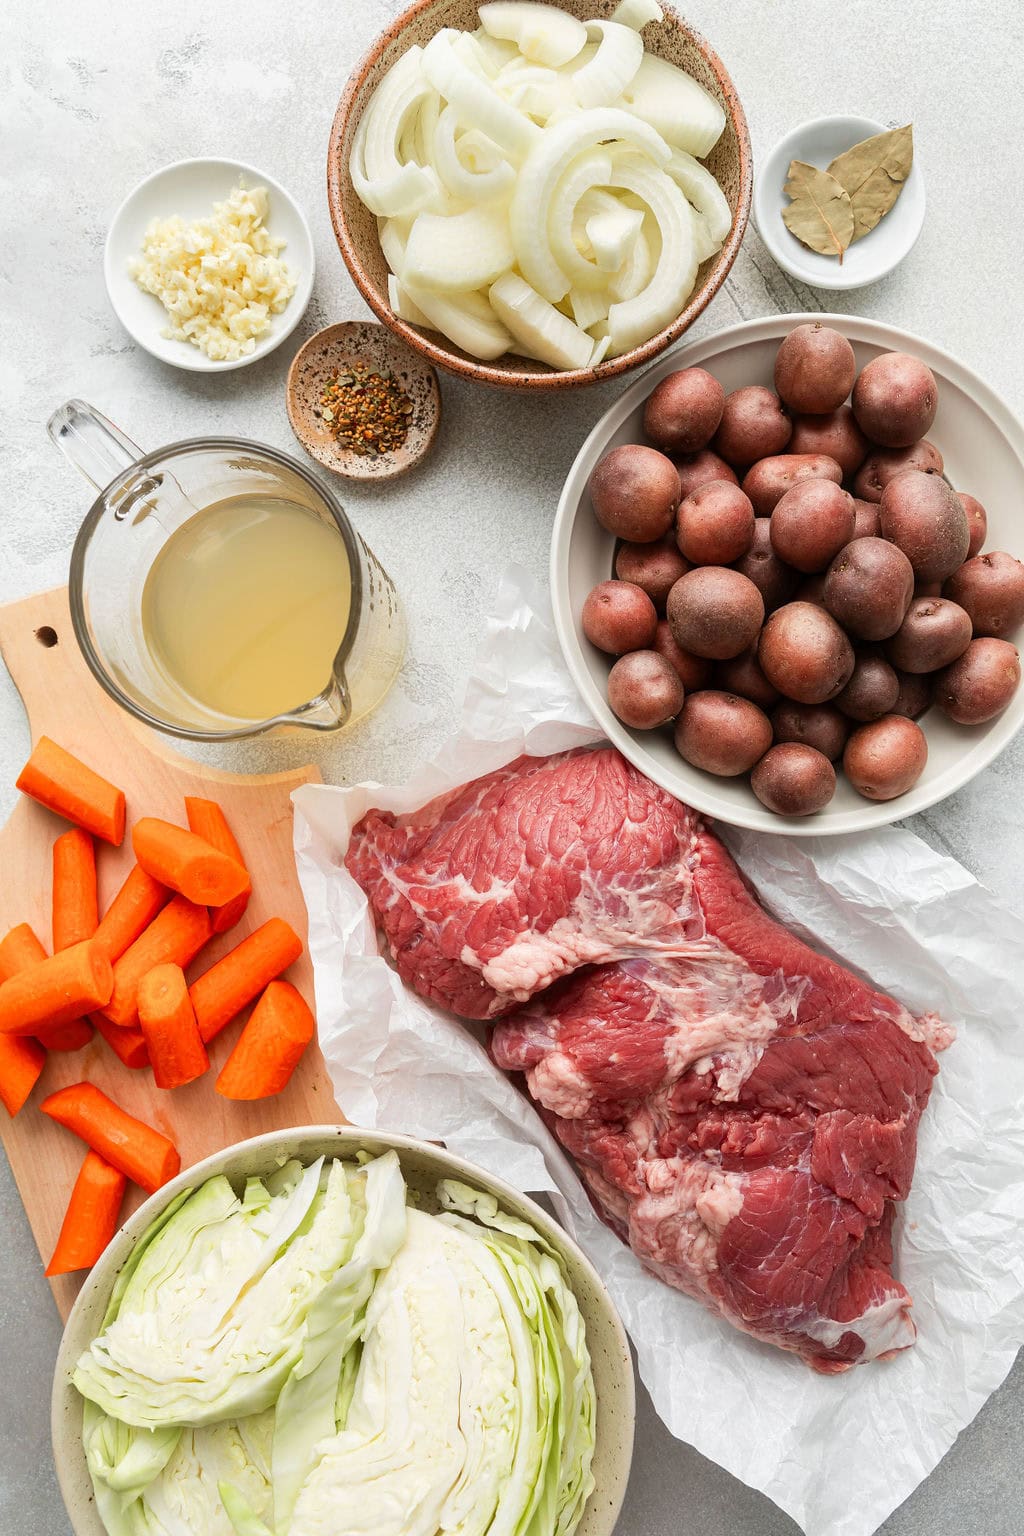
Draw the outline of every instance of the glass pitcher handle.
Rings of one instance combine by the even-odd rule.
[[[47,431],[52,441],[97,491],[101,491],[142,457],[142,450],[95,408],[80,399],[71,399],[52,414],[47,424]]]

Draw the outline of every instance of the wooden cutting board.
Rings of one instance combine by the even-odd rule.
[[[192,970],[197,975],[269,916],[281,916],[305,937],[306,913],[292,855],[291,791],[321,777],[314,767],[259,777],[227,774],[181,758],[164,740],[113,704],[94,679],[81,656],[72,631],[66,588],[0,608],[0,650],[26,707],[33,740],[48,735],[126,791],[129,829],[121,849],[97,844],[101,913],[117,890],[132,863],[130,829],[135,819],[150,814],[185,824],[184,795],[217,799],[238,839],[252,877],[253,895],[242,923],[207,946]],[[236,1104],[217,1095],[212,1084],[239,1031],[232,1025],[211,1046],[211,1070],[195,1083],[169,1093],[155,1087],[150,1071],[128,1071],[98,1036],[80,1053],[51,1053],[29,1101],[14,1119],[0,1106],[4,1146],[44,1263],[53,1250],[70,1190],[86,1149],[75,1137],[37,1111],[40,1100],[55,1089],[85,1079],[96,1083],[125,1109],[169,1135],[180,1149],[183,1168],[240,1139],[293,1125],[343,1122],[320,1051],[312,1044],[284,1093],[263,1101]],[[0,934],[26,920],[50,949],[51,845],[67,824],[23,795],[0,835]],[[66,1276],[51,1282],[60,1313],[66,1318],[84,1276]],[[312,967],[306,955],[287,975],[313,1004]],[[126,1216],[145,1196],[131,1186],[122,1215]]]

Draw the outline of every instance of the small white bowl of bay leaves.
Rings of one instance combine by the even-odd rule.
[[[914,246],[924,221],[925,195],[921,170],[914,162],[902,180],[912,140],[909,128],[896,134],[870,119],[854,116],[830,116],[811,120],[796,127],[777,144],[761,168],[755,188],[752,212],[762,240],[777,263],[792,276],[813,287],[832,290],[855,289],[877,281],[892,271]],[[786,189],[793,161],[826,173],[821,179],[801,170],[794,185],[803,205],[804,231],[822,250],[811,249],[792,233],[782,214],[795,205]],[[850,207],[829,202],[845,189],[830,179],[835,170],[853,194]],[[853,236],[839,259],[838,247],[849,235],[852,214]],[[872,148],[865,142],[885,133],[888,138]],[[875,225],[862,234],[865,225],[877,218]]]

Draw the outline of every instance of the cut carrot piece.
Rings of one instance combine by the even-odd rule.
[[[174,897],[140,936],[115,963],[113,994],[102,1011],[111,1023],[124,1027],[138,1027],[137,991],[143,976],[156,965],[171,963],[186,968],[210,937],[210,918],[206,907],[196,905],[179,895]]]
[[[180,1171],[180,1157],[174,1145],[166,1136],[124,1111],[94,1084],[82,1082],[59,1090],[41,1102],[40,1110],[74,1133],[103,1158],[151,1194]]]
[[[76,827],[58,837],[53,846],[52,926],[53,948],[56,953],[93,937],[99,924],[95,846],[93,838],[88,832]]]
[[[47,1027],[39,1026],[34,1035],[47,1050],[57,1052],[75,1052],[85,1047],[93,1037],[93,1028],[86,1018],[80,1018],[64,1025]]]
[[[276,979],[267,988],[253,1010],[215,1084],[217,1093],[234,1100],[255,1100],[279,1093],[287,1084],[303,1053],[315,1034],[315,1020],[307,1003],[293,985]]]
[[[302,954],[303,944],[289,924],[279,918],[272,918],[242,941],[193,984],[190,994],[202,1037],[207,1043],[213,1038],[276,977]]]
[[[244,868],[243,856],[221,808],[216,802],[198,797],[184,797],[189,829],[219,851],[233,859]],[[211,913],[213,933],[217,934],[227,931],[237,923],[246,911],[251,894],[251,882],[247,876],[246,887],[240,894]]]
[[[200,1035],[183,970],[177,965],[165,964],[153,968],[141,981],[138,992],[139,1023],[148,1048],[156,1086],[171,1090],[192,1082],[207,1070],[210,1061]]]
[[[71,1023],[94,1009],[103,1009],[109,1002],[113,988],[113,975],[109,960],[87,940],[42,960],[10,977],[0,985],[0,1030],[19,1035],[35,1034],[40,1026],[55,1027]]]
[[[0,1100],[10,1115],[16,1115],[24,1105],[42,1072],[47,1053],[37,1039],[0,1035]]]
[[[113,964],[140,936],[170,900],[172,892],[135,864],[96,929],[94,939]]]
[[[46,960],[46,950],[31,927],[23,923],[11,930],[0,943],[0,983]],[[75,1051],[84,1047],[92,1037],[92,1030],[84,1019],[77,1019],[69,1023],[55,1025],[45,1020],[32,1032],[45,1049],[61,1052]]]
[[[132,842],[137,862],[156,879],[196,904],[218,907],[239,896],[249,885],[249,877],[242,864],[216,848],[193,832],[157,818],[149,817],[140,820],[133,829]]]
[[[45,1271],[47,1278],[91,1267],[99,1258],[116,1231],[127,1180],[124,1173],[91,1150],[86,1154],[72,1191],[54,1253]]]
[[[111,1023],[100,1013],[91,1016],[90,1021],[110,1048],[127,1068],[135,1070],[147,1067],[150,1063],[148,1049],[141,1029],[120,1027]]]
[[[124,793],[46,736],[40,736],[16,783],[16,787],[51,810],[96,836],[116,846],[121,844],[124,835],[126,810]]]

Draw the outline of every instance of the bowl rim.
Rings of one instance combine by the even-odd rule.
[[[739,343],[778,340],[797,324],[814,321],[834,326],[853,341],[880,345],[887,350],[914,350],[967,391],[1024,462],[1024,423],[986,381],[956,357],[922,337],[883,322],[848,314],[813,311],[772,315],[741,322],[675,350],[634,381],[600,417],[583,442],[566,476],[553,525],[549,563],[549,581],[555,630],[567,668],[586,705],[608,740],[637,768],[671,794],[717,822],[780,836],[811,838],[853,834],[882,827],[928,809],[959,790],[994,761],[1024,725],[1024,710],[1015,722],[1008,711],[994,719],[976,745],[981,750],[967,772],[957,769],[943,786],[936,789],[921,781],[903,796],[887,802],[866,801],[840,825],[829,825],[827,809],[815,817],[790,818],[773,815],[750,795],[750,805],[726,810],[712,801],[714,780],[706,793],[698,771],[682,765],[695,779],[681,791],[678,782],[612,713],[603,694],[593,680],[572,615],[568,578],[568,546],[586,482],[586,465],[662,377],[681,368],[713,364],[718,353]]]
[[[383,53],[421,13],[433,9],[440,0],[415,0],[374,41],[347,81],[333,119],[328,146],[326,172],[328,204],[332,226],[343,260],[360,294],[382,322],[434,364],[469,380],[512,390],[557,390],[603,383],[650,362],[685,333],[721,289],[736,259],[749,221],[753,192],[753,162],[748,123],[737,89],[716,51],[670,4],[662,4],[663,16],[691,39],[712,70],[736,133],[739,158],[739,193],[732,228],[707,279],[674,320],[645,343],[591,369],[513,371],[448,350],[400,318],[383,302],[367,275],[345,220],[340,178],[341,144],[349,120],[368,74]]]
[[[314,241],[308,220],[299,202],[277,178],[242,160],[221,156],[191,156],[160,166],[135,184],[122,199],[110,221],[104,243],[103,274],[108,300],[121,326],[147,353],[166,365],[190,372],[209,375],[237,370],[266,358],[294,332],[308,307],[315,279],[316,259]],[[155,346],[153,338],[138,328],[127,316],[119,300],[113,253],[114,238],[136,197],[151,185],[176,172],[199,166],[225,167],[248,178],[253,185],[266,184],[271,196],[287,204],[302,230],[305,246],[296,289],[281,316],[273,318],[283,322],[277,330],[273,327],[259,339],[253,352],[238,359],[210,360],[197,348],[186,342],[177,343],[182,349],[182,357],[172,357]],[[295,257],[285,257],[297,265]]]
[[[612,1528],[622,1507],[629,1479],[635,1434],[636,1394],[633,1364],[626,1330],[605,1282],[571,1234],[532,1197],[444,1146],[402,1133],[335,1122],[285,1127],[235,1142],[189,1166],[147,1198],[122,1225],[87,1276],[63,1328],[54,1369],[50,1417],[51,1439],[58,1482],[71,1525],[76,1529],[74,1470],[84,1459],[81,1433],[70,1437],[66,1423],[68,1405],[79,1399],[71,1381],[72,1338],[82,1315],[99,1295],[107,1299],[117,1275],[150,1222],[180,1193],[223,1171],[225,1160],[251,1155],[254,1164],[272,1161],[281,1151],[283,1143],[313,1140],[337,1144],[339,1157],[361,1150],[406,1152],[441,1161],[450,1171],[443,1176],[460,1177],[492,1192],[513,1210],[525,1206],[530,1219],[557,1250],[563,1247],[585,1274],[609,1328],[616,1352],[618,1435],[608,1441],[614,1486],[599,1489]]]

